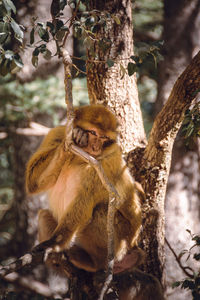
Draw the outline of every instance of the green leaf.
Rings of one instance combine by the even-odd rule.
[[[21,57],[20,58],[19,54],[15,54],[14,57],[14,61],[16,65],[20,68],[24,67],[23,66],[23,63]]]
[[[57,20],[56,18],[56,32],[60,29],[62,29],[60,28],[64,26],[64,24],[62,20]]]
[[[140,63],[140,59],[139,56],[131,56],[130,58],[136,62],[136,63]]]
[[[80,38],[82,37],[84,31],[83,28],[82,28],[78,26],[77,25],[74,29],[74,33],[75,37],[79,39]]]
[[[34,37],[35,32],[35,28],[32,28],[32,29],[30,33],[30,44],[32,45],[33,44],[35,40],[35,35]]]
[[[48,21],[46,24],[47,27],[49,27],[51,32],[54,30],[54,27],[53,23],[52,23]]]
[[[34,56],[38,56],[40,52],[39,49],[39,47],[36,47],[34,50],[32,55]]]
[[[59,3],[60,9],[61,10],[63,10],[67,4],[67,0],[60,0],[60,5]]]
[[[105,39],[101,40],[99,42],[98,41],[99,47],[103,52],[104,53],[110,48],[111,44],[111,42],[107,39],[103,38]]]
[[[126,73],[126,70],[122,64],[120,64],[120,67],[121,79],[123,79]]]
[[[35,67],[39,66],[38,65],[38,56],[34,56],[33,54],[32,59],[32,65]]]
[[[56,39],[60,42],[61,42],[65,34],[65,31],[63,30],[59,30],[56,34]]]
[[[131,76],[137,71],[137,65],[134,63],[129,62],[128,65],[128,75]]]
[[[89,27],[90,26],[94,24],[95,23],[95,19],[92,15],[91,17],[88,17],[85,22],[85,26]]]
[[[41,27],[39,27],[38,32],[39,35],[41,39],[45,41],[46,42],[50,41],[49,40],[49,35],[47,30]]]
[[[37,25],[43,28],[45,28],[45,24],[42,22],[37,22]]]
[[[52,54],[50,50],[48,49],[47,48],[43,54],[43,56],[46,60],[50,60],[52,56]]]
[[[199,245],[200,245],[200,236],[196,235],[194,236],[193,236],[192,240],[196,241],[196,244]]]
[[[196,252],[193,257],[194,257],[195,260],[200,261],[200,253],[197,254]]]
[[[184,280],[181,286],[181,288],[188,289],[189,288],[190,289],[194,289],[195,287],[194,282],[190,280],[186,280],[188,279]]]
[[[172,285],[172,288],[175,288],[181,285],[182,282],[178,281],[176,283],[175,281]]]
[[[9,73],[9,68],[8,70],[7,63],[8,61],[5,59],[3,59],[0,65],[0,75],[5,76]]]
[[[8,13],[11,9],[15,15],[16,13],[16,8],[12,1],[10,0],[3,0],[4,5]]]
[[[117,25],[120,25],[121,23],[121,22],[118,16],[114,15],[112,15],[112,17]]]
[[[113,60],[109,59],[106,61],[106,62],[109,68],[113,66],[115,62]]]
[[[98,24],[97,24],[93,26],[92,27],[91,29],[92,33],[96,33],[100,30],[101,26]]]
[[[7,44],[8,43],[9,43],[11,39],[11,27],[9,23],[1,22],[0,23],[0,43],[4,48]]]
[[[15,20],[11,18],[11,23],[10,23],[12,28],[15,33],[15,35],[16,39],[20,41],[22,43],[24,35],[23,31],[22,30],[19,25],[20,24],[18,24],[14,21]]]
[[[39,46],[38,49],[40,53],[44,53],[46,50],[46,46],[47,45],[43,44]]]
[[[200,91],[200,89],[198,89],[192,93],[192,96],[195,97]]]
[[[65,26],[64,25],[61,29],[64,31],[69,31],[69,27]]]
[[[191,136],[194,130],[194,124],[191,122],[187,128],[187,131],[185,137],[187,138]]]
[[[5,44],[6,40],[7,39],[9,35],[6,33],[0,33],[0,43],[1,45]]]

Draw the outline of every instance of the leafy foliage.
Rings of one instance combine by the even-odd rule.
[[[49,60],[54,56],[60,57],[62,48],[64,45],[69,33],[70,27],[73,26],[73,33],[76,38],[83,41],[83,45],[90,50],[90,54],[93,58],[98,60],[96,48],[97,47],[105,54],[110,48],[112,43],[110,39],[105,37],[103,39],[98,37],[98,33],[102,28],[106,31],[108,28],[108,24],[114,22],[117,26],[121,25],[121,20],[117,15],[104,11],[104,12],[96,10],[87,10],[87,1],[80,1],[78,5],[75,1],[56,0],[52,1],[51,10],[52,20],[45,22],[38,22],[36,17],[32,19],[32,28],[30,32],[30,41],[26,46],[33,48],[32,57],[32,63],[34,67],[38,67],[39,56],[42,55],[44,59]],[[4,76],[11,72],[13,73],[18,71],[23,65],[19,52],[13,52],[11,40],[17,41],[22,46],[24,34],[23,33],[23,26],[17,23],[12,17],[12,15],[16,14],[16,8],[11,0],[0,0],[0,8],[2,8],[2,12],[0,15],[0,41],[1,45],[0,52],[0,63],[1,69],[0,74]],[[159,53],[161,42],[157,41],[150,44],[144,43],[139,45],[137,54],[129,59],[134,60],[129,62],[126,69],[122,64],[120,65],[122,78],[126,72],[131,76],[136,72],[138,72],[148,59],[153,59],[156,67],[158,61],[162,58]],[[63,20],[63,11],[67,4],[76,10],[72,18],[68,20]],[[52,53],[48,47],[48,43],[53,40],[56,45],[56,53]],[[104,62],[110,69],[115,63],[115,59],[111,57]]]
[[[17,23],[12,16],[16,13],[16,8],[11,0],[1,0],[0,3],[0,75],[6,76],[9,72],[14,73],[24,66],[23,65],[21,58],[18,52],[14,52],[12,49],[12,43],[15,42],[22,46],[23,39],[24,37],[23,26]]]
[[[132,76],[135,72],[139,72],[141,67],[142,67],[148,63],[153,60],[155,67],[157,67],[158,62],[163,59],[162,55],[160,54],[160,50],[163,44],[163,41],[155,41],[157,42],[153,42],[147,43],[141,42],[137,44],[136,53],[136,55],[129,57],[135,62],[129,62],[128,65],[128,72],[129,76]]]
[[[189,147],[193,147],[193,145],[196,139],[196,137],[200,137],[200,102],[197,102],[193,107],[187,110],[185,114],[185,118],[183,122],[182,129],[182,134],[184,137],[186,141],[186,145]],[[197,93],[199,92],[198,90]]]
[[[173,288],[179,287],[179,285],[182,289],[186,289],[191,291],[193,300],[199,300],[200,298],[200,271],[199,267],[200,259],[200,236],[192,234],[189,230],[187,230],[189,233],[191,237],[191,239],[194,243],[192,247],[188,250],[183,250],[179,257],[181,257],[186,254],[187,254],[187,261],[191,255],[196,262],[196,269],[192,271],[190,267],[191,272],[191,276],[184,279],[180,281],[173,283]],[[192,253],[192,249],[196,248],[194,249],[196,249],[194,254]]]

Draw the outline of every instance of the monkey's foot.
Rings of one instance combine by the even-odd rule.
[[[121,261],[117,262],[115,262],[113,270],[113,273],[116,274],[127,271],[131,270],[139,265],[143,262],[144,254],[142,250],[140,248],[136,247],[132,249],[125,255],[125,256]]]

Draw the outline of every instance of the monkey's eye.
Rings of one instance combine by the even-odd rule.
[[[105,136],[100,136],[101,139],[104,139],[109,140],[109,137],[108,137],[104,135]]]

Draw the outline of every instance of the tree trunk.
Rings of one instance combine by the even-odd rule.
[[[200,209],[199,200],[200,196],[199,187],[199,183],[200,179],[198,165],[198,156],[197,151],[187,150],[180,136],[177,139],[173,150],[172,163],[167,191],[166,204],[166,236],[173,249],[179,254],[181,250],[189,248],[189,236],[185,229],[189,229],[194,233],[199,233],[199,213]],[[167,99],[176,79],[194,55],[199,48],[200,44],[200,3],[198,0],[186,1],[182,0],[178,1],[165,1],[165,8],[164,37],[165,42],[164,55],[164,60],[159,67],[158,97],[156,103],[156,109],[158,112]],[[187,299],[189,294],[182,289],[178,289],[172,290],[170,287],[172,283],[187,276],[182,272],[178,266],[173,255],[166,245],[166,276],[168,289],[167,292],[168,299],[172,300]]]
[[[89,10],[96,9],[102,12],[108,12],[120,20],[120,24],[112,18],[107,21],[107,28],[98,32],[96,38],[100,41],[106,38],[111,41],[111,46],[105,53],[96,41],[95,46],[95,55],[97,54],[97,63],[92,56],[91,51],[88,51],[89,60],[87,64],[87,78],[89,98],[91,103],[101,103],[109,106],[115,113],[118,119],[120,126],[119,130],[120,134],[120,142],[123,152],[126,153],[132,149],[145,144],[146,140],[143,125],[139,102],[135,76],[128,76],[127,69],[125,74],[122,74],[122,68],[126,69],[131,55],[133,55],[133,39],[132,16],[132,6],[130,0],[117,0],[113,1],[90,1],[89,6]],[[115,61],[115,65],[109,68],[106,63],[107,59]]]

